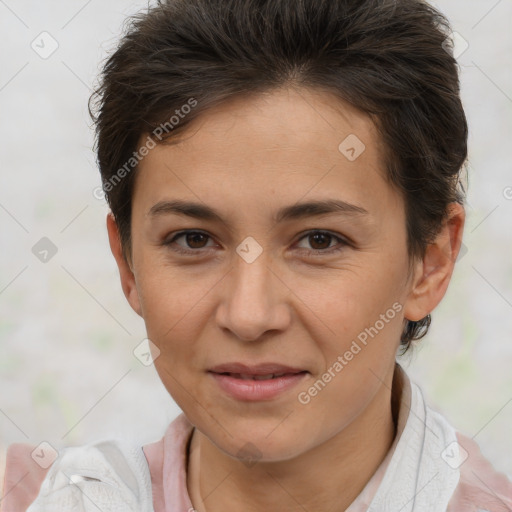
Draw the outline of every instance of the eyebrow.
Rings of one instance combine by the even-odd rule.
[[[321,200],[299,203],[285,207],[278,210],[273,219],[277,223],[292,220],[329,214],[335,214],[349,216],[361,216],[370,214],[367,210],[362,207],[345,201],[332,199],[333,200]],[[191,217],[196,219],[212,221],[225,222],[221,215],[214,209],[204,204],[180,200],[166,200],[159,202],[152,206],[148,213],[149,217],[154,218],[163,215],[173,214]]]

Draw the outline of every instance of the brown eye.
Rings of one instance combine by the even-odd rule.
[[[205,233],[197,231],[185,231],[176,234],[172,239],[163,243],[163,245],[171,247],[175,252],[186,254],[200,254],[202,249],[208,249],[212,247],[205,244],[211,237]],[[185,245],[177,243],[176,241],[183,238],[185,241]]]
[[[324,249],[328,248],[333,237],[328,234],[319,232],[321,233],[317,233],[308,235],[308,238],[314,250],[315,249]]]
[[[307,240],[311,248],[311,249],[299,246],[299,250],[308,252],[314,256],[328,254],[341,250],[346,246],[350,244],[347,241],[340,237],[332,234],[328,232],[316,230],[305,234],[300,240]],[[330,244],[334,241],[339,243],[332,245]]]
[[[187,244],[192,248],[202,248],[204,247],[204,243],[208,236],[202,233],[196,232],[190,232],[192,233],[188,233],[184,234]]]

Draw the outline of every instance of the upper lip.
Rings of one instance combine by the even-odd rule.
[[[229,373],[249,375],[262,375],[277,374],[298,373],[306,371],[306,370],[276,363],[269,362],[256,365],[248,365],[236,362],[234,363],[228,363],[219,365],[212,368],[209,371],[216,373]]]

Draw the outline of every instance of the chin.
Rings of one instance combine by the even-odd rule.
[[[216,447],[231,457],[240,460],[249,468],[257,462],[278,462],[295,458],[307,449],[303,440],[305,430],[301,429],[301,436],[296,435],[297,429],[292,429],[283,425],[282,418],[278,421],[267,419],[251,420],[243,418],[241,422],[225,421],[230,426],[228,430],[232,437],[223,430],[209,424],[206,430],[200,427],[200,429]],[[221,424],[225,423],[220,419]]]

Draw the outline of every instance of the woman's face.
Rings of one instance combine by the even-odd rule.
[[[323,443],[347,427],[389,388],[412,283],[407,278],[408,262],[404,205],[398,193],[385,180],[383,152],[376,129],[367,116],[327,93],[288,89],[257,97],[232,100],[197,118],[179,144],[156,146],[141,162],[136,180],[132,214],[132,264],[136,290],[128,295],[131,305],[145,320],[148,336],[161,352],[154,362],[162,382],[191,422],[220,449],[234,457],[251,450],[262,460],[287,460]],[[181,215],[171,207],[174,200],[198,205]],[[301,208],[302,204],[328,201],[340,203],[337,208]],[[253,379],[257,373],[288,375],[270,380]]]

